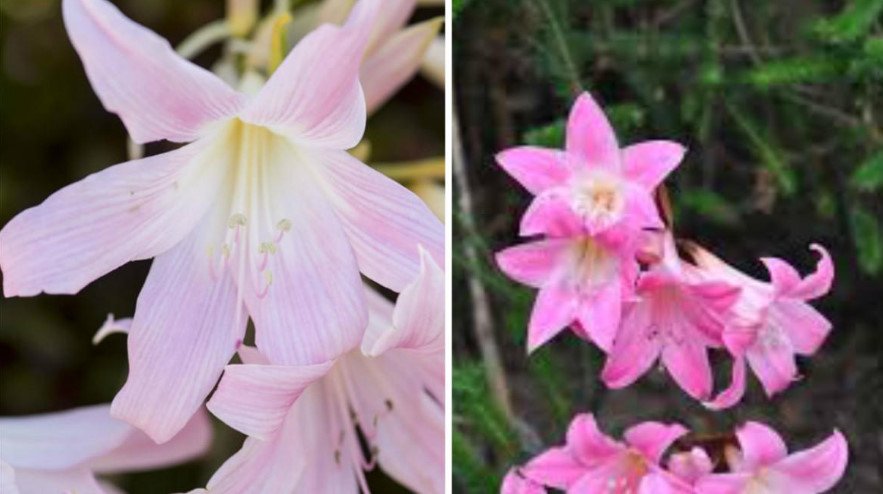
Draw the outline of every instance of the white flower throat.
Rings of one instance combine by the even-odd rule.
[[[601,171],[593,171],[577,179],[571,191],[571,208],[579,215],[593,224],[600,226],[608,226],[617,222],[622,216],[626,201],[621,180],[611,174]]]

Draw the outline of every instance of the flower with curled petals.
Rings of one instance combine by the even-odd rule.
[[[688,431],[678,424],[665,424],[654,422],[641,423],[626,430],[624,434],[624,442],[617,441],[602,433],[591,414],[582,414],[574,418],[568,430],[566,444],[561,447],[554,447],[531,460],[521,470],[523,476],[547,487],[564,490],[569,493],[653,494],[662,493],[691,493],[689,485],[660,466],[662,456],[672,443]]]
[[[228,460],[209,481],[207,491],[213,494],[240,493],[270,494],[309,492],[368,492],[363,472],[379,465],[387,474],[417,493],[439,493],[444,491],[444,348],[443,344],[444,276],[425,251],[420,277],[402,291],[394,308],[378,294],[369,291],[370,323],[362,347],[332,361],[306,366],[271,365],[250,346],[240,350],[244,365],[229,365],[207,407],[221,420],[248,436],[241,450]]]
[[[748,422],[736,432],[741,451],[731,451],[728,460],[731,473],[711,474],[699,479],[696,484],[696,493],[701,494],[814,494],[826,492],[833,488],[843,475],[848,461],[848,445],[842,434],[837,430],[824,441],[812,448],[789,454],[781,437],[769,427],[755,422]]]
[[[820,256],[815,271],[803,278],[787,261],[776,258],[761,258],[770,274],[770,282],[763,282],[750,277],[728,265],[707,251],[693,244],[688,249],[698,269],[693,271],[700,279],[724,281],[742,287],[741,295],[733,307],[732,318],[722,336],[723,342],[734,357],[733,379],[730,387],[709,404],[712,408],[725,408],[738,402],[744,391],[746,362],[760,381],[769,397],[785,389],[798,378],[795,355],[810,356],[817,352],[832,328],[831,323],[807,302],[825,295],[831,288],[834,276],[834,267],[829,253],[817,243],[810,247]]]
[[[560,209],[568,209],[577,217],[582,228],[592,236],[619,225],[632,233],[644,228],[659,228],[663,226],[653,200],[653,191],[680,162],[685,152],[685,147],[670,141],[647,141],[620,149],[615,133],[602,110],[588,93],[583,93],[577,99],[571,110],[566,129],[566,150],[554,150],[528,146],[509,149],[497,154],[497,163],[536,197],[523,218],[521,235],[551,234]]]
[[[200,410],[174,438],[159,446],[144,434],[124,422],[111,418],[109,405],[95,405],[59,412],[28,416],[0,418],[0,491],[4,494],[47,494],[51,493],[110,494],[120,490],[96,479],[95,475],[153,469],[186,461],[201,455],[208,450],[211,439],[211,425],[205,410]]]
[[[323,25],[303,38],[255,95],[240,93],[209,72],[179,57],[165,40],[130,20],[106,0],[63,0],[65,26],[104,107],[118,114],[136,143],[164,140],[189,144],[166,153],[113,166],[58,191],[41,204],[16,216],[0,232],[0,259],[6,296],[32,296],[40,292],[74,294],[90,282],[132,260],[155,258],[136,307],[129,338],[129,379],[112,404],[112,415],[136,425],[157,441],[169,440],[199,408],[242,339],[249,316],[256,325],[256,345],[271,362],[282,365],[314,365],[339,356],[359,344],[368,320],[360,273],[397,292],[410,282],[419,269],[418,243],[442,260],[443,228],[417,196],[350,156],[345,150],[356,145],[364,132],[366,109],[358,73],[379,7],[371,0],[360,0],[344,26]]]

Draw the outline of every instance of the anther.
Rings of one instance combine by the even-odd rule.
[[[243,214],[239,213],[234,213],[236,214],[231,215],[228,221],[228,227],[232,229],[239,226],[243,226],[247,224],[247,218]]]

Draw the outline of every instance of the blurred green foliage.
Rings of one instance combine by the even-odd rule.
[[[538,452],[537,435],[545,447],[560,442],[571,415],[592,410],[613,433],[638,420],[679,420],[699,430],[719,430],[745,419],[769,420],[800,445],[818,439],[832,427],[845,429],[851,443],[852,463],[839,492],[869,492],[880,486],[881,449],[867,437],[883,413],[881,378],[876,377],[882,344],[880,295],[883,284],[883,0],[807,1],[713,0],[488,0],[481,2],[455,1],[454,52],[456,103],[474,211],[454,216],[454,308],[455,390],[473,390],[455,394],[455,489],[473,493],[494,492],[507,469]],[[566,114],[577,92],[588,89],[602,103],[623,144],[655,138],[678,140],[689,148],[685,162],[667,183],[673,204],[677,234],[708,246],[734,265],[760,278],[766,276],[756,259],[768,255],[787,257],[805,271],[813,265],[806,245],[819,241],[834,253],[838,271],[834,292],[817,304],[836,328],[820,354],[800,362],[806,378],[775,400],[767,400],[753,383],[745,403],[733,411],[715,415],[683,396],[662,373],[652,373],[625,391],[606,391],[596,375],[604,355],[568,334],[527,357],[524,339],[534,291],[507,280],[493,265],[493,251],[518,242],[516,226],[530,197],[493,162],[495,152],[519,144],[562,147]],[[487,411],[500,408],[482,379],[489,379],[473,330],[473,303],[466,281],[476,277],[487,289],[514,411],[508,427]],[[465,262],[466,245],[476,248],[480,263]],[[520,447],[512,450],[511,436]]]

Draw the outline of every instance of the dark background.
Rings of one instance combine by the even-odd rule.
[[[881,233],[883,170],[883,2],[876,0],[823,1],[695,0],[573,0],[455,1],[454,58],[456,102],[465,170],[455,176],[455,212],[454,331],[454,473],[456,490],[474,493],[495,492],[504,473],[549,446],[562,443],[567,424],[575,413],[593,411],[604,429],[616,436],[627,426],[645,420],[679,421],[701,433],[725,432],[747,419],[767,422],[782,433],[793,452],[821,441],[836,427],[848,437],[851,457],[847,473],[834,492],[880,492],[883,451],[880,359],[883,336],[883,237]],[[803,379],[772,400],[767,399],[753,376],[744,402],[731,410],[714,414],[689,398],[658,369],[623,391],[606,390],[598,378],[602,353],[566,332],[528,358],[525,349],[526,327],[535,292],[508,279],[492,264],[492,253],[517,242],[517,223],[531,196],[493,162],[495,152],[524,143],[561,147],[563,124],[574,98],[581,89],[589,90],[604,105],[623,145],[656,137],[680,141],[690,149],[683,163],[667,182],[675,210],[676,235],[700,242],[735,266],[763,280],[768,278],[757,257],[773,255],[789,259],[804,273],[816,265],[807,245],[817,241],[830,249],[838,270],[832,292],[814,304],[833,322],[834,331],[816,356],[798,359]],[[488,331],[501,360],[497,367],[491,350],[481,348],[482,329]],[[717,390],[727,385],[729,370],[718,363]],[[472,203],[471,211],[462,209],[464,193]],[[491,320],[482,323],[482,307],[487,307]],[[476,281],[485,294],[475,297]]]
[[[126,131],[117,117],[105,111],[90,87],[79,60],[68,39],[61,18],[61,8],[58,0],[1,0],[0,5],[0,226],[24,209],[40,203],[54,191],[93,172],[126,160]],[[125,336],[113,335],[96,347],[90,340],[109,312],[123,318],[131,315],[150,261],[130,263],[91,284],[76,296],[41,296],[29,298],[0,299],[0,415],[19,415],[57,411],[84,405],[110,402],[124,381],[127,369]],[[372,143],[372,159],[384,162],[425,158],[443,155],[444,109],[443,93],[419,75],[369,121],[367,137]],[[129,493],[185,492],[204,484],[220,464],[241,446],[242,437],[215,420],[216,439],[208,458],[162,471],[127,475],[112,479]],[[114,1],[126,15],[176,44],[198,28],[225,15],[223,0],[153,1]],[[375,492],[402,491],[376,472],[371,475]],[[209,67],[219,53],[217,47],[200,56],[196,62]],[[441,8],[424,8],[415,13],[415,21],[439,15]],[[149,145],[148,155],[169,148],[165,145]]]

